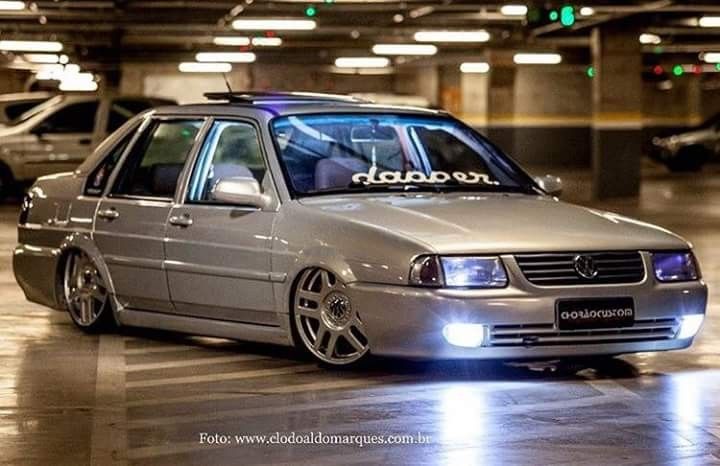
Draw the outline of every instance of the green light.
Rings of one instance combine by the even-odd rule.
[[[672,70],[674,76],[681,76],[684,74],[684,70],[682,66],[683,65],[675,65]]]
[[[720,71],[720,63],[718,63],[715,65],[715,69],[719,71]]]
[[[589,78],[594,78],[596,74],[595,69],[593,66],[589,66],[586,70],[586,73]]]
[[[565,27],[572,27],[575,23],[575,10],[573,6],[569,5],[566,5],[561,8],[560,13],[560,20],[561,24]]]
[[[556,22],[559,18],[559,13],[555,10],[553,10],[549,12],[549,19],[554,22],[555,20]]]
[[[334,2],[334,0],[324,0],[324,3],[329,4],[335,3]]]
[[[316,15],[317,11],[315,7],[313,6],[308,6],[305,10],[305,15],[309,17],[313,17]]]

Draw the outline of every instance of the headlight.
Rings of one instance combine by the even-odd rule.
[[[414,285],[429,286],[441,286],[467,288],[501,288],[507,286],[508,281],[505,269],[499,257],[450,257],[424,256],[417,259],[411,268],[410,283]]]
[[[652,254],[654,274],[657,280],[661,282],[674,282],[698,280],[700,276],[696,261],[692,252],[660,252]]]

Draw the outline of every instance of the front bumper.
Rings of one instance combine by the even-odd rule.
[[[691,345],[693,338],[677,339],[681,316],[706,313],[707,289],[702,281],[668,284],[657,283],[649,273],[643,282],[630,285],[606,285],[539,287],[527,282],[515,264],[506,262],[512,287],[496,290],[466,290],[432,289],[362,283],[350,283],[347,292],[365,325],[371,353],[379,355],[423,359],[531,359],[538,358],[603,355],[682,349]],[[621,297],[632,296],[635,304],[635,326],[622,329],[607,329],[595,331],[559,331],[555,325],[556,300],[562,299]],[[489,326],[490,335],[483,346],[475,348],[453,346],[446,341],[441,331],[448,323],[475,323]]]

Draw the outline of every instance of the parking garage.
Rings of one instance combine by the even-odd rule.
[[[714,2],[657,1],[505,2],[354,0],[298,1],[57,0],[0,2],[0,414],[0,456],[2,464],[203,464],[714,464],[720,462],[720,366],[717,309],[720,172],[720,7]],[[489,170],[480,192],[426,184],[445,172],[405,163],[380,173],[377,163],[397,139],[399,151],[444,158],[448,179],[468,180],[462,164],[448,164],[478,141],[485,151],[505,153],[536,181],[525,193],[515,187],[495,194],[489,187],[511,183]],[[186,143],[189,163],[160,200],[153,198],[154,177],[142,191],[122,191],[137,147],[149,148],[176,121],[178,138],[153,153],[165,154]],[[369,123],[348,129],[346,159],[368,150],[347,188],[367,187],[367,193],[332,191],[341,171],[315,172],[314,192],[294,185],[302,154],[329,161],[341,147],[341,129],[370,112]],[[87,313],[72,314],[72,263],[81,265],[80,284],[95,287],[94,274],[102,278],[107,304],[97,310],[117,324],[83,333]],[[328,329],[341,329],[351,312],[363,316],[362,332],[342,336],[363,360],[346,367],[321,330],[294,314],[321,308]],[[572,281],[548,286],[533,281],[520,259],[535,261],[541,252],[573,260]],[[553,307],[582,299],[583,307],[627,305],[630,320],[568,324]],[[640,283],[625,283],[582,267],[616,261],[630,251],[642,265]],[[129,254],[103,238],[97,223],[122,225],[126,247],[158,246],[137,253],[135,271],[127,273]],[[257,148],[259,164],[220,177],[233,153],[216,147],[241,141],[243,157]],[[159,227],[144,216],[125,227],[125,205],[137,201],[141,207],[167,205]],[[492,277],[479,287],[449,264],[465,254],[477,279],[488,266]],[[296,217],[283,213],[296,204],[335,215]],[[277,230],[288,217],[297,219],[286,230],[314,232],[294,241]],[[521,336],[516,350],[503,352],[497,335]],[[680,259],[685,269],[665,274],[660,258]],[[414,234],[420,250],[392,265]],[[527,322],[504,321],[499,309],[531,316]],[[47,248],[51,269],[20,257],[37,257]],[[202,214],[221,208],[220,221],[204,225]],[[573,203],[587,209],[558,211],[546,204]],[[393,187],[403,175],[417,183],[398,192]],[[279,216],[237,224],[262,212]],[[412,330],[441,319],[438,330]],[[453,138],[431,138],[448,127]],[[333,266],[341,248],[345,268]],[[707,284],[707,306],[697,296]],[[423,304],[428,296],[440,297],[441,303]],[[165,301],[154,280],[167,288]]]

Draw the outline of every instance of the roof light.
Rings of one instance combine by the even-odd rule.
[[[552,53],[518,53],[513,56],[514,63],[519,64],[558,64],[562,62],[562,57],[560,54]]]
[[[62,43],[55,41],[28,41],[6,40],[0,40],[0,50],[11,51],[43,52],[57,52],[61,51],[63,47]]]
[[[642,33],[639,37],[639,42],[642,44],[648,45],[649,44],[653,45],[657,45],[661,43],[662,41],[661,37],[655,34],[649,33]]]
[[[501,13],[506,16],[522,16],[526,15],[528,11],[528,7],[526,5],[514,4],[508,4],[510,5],[505,5],[500,8]]]
[[[699,19],[698,24],[700,27],[709,28],[716,27],[720,27],[720,16],[704,16]]]
[[[389,66],[390,60],[384,57],[340,57],[335,60],[335,66],[339,68],[384,68]]]
[[[463,73],[485,73],[489,72],[490,68],[489,64],[485,62],[465,62],[460,65],[460,71]]]
[[[420,42],[487,42],[490,38],[490,34],[484,30],[471,31],[467,30],[465,31],[419,31],[414,34],[414,40]]]
[[[252,46],[278,46],[282,45],[282,39],[278,37],[253,37],[252,40]]]
[[[199,52],[195,57],[198,62],[211,62],[216,63],[220,62],[227,63],[253,63],[256,59],[256,55],[251,52]]]
[[[373,53],[380,55],[435,55],[437,52],[437,47],[429,44],[376,44],[372,49]]]
[[[579,12],[581,16],[585,16],[585,17],[589,16],[593,16],[595,13],[595,12],[594,8],[586,6],[585,7],[581,7],[581,8]]]
[[[316,27],[316,21],[309,19],[296,20],[288,19],[237,19],[232,22],[232,27],[237,30],[314,30]]]
[[[58,54],[38,53],[31,53],[29,54],[24,54],[23,57],[25,60],[32,63],[49,64],[59,63],[61,58]]]
[[[213,42],[215,45],[228,46],[246,46],[250,45],[250,38],[242,36],[222,36],[213,38]]]
[[[21,10],[25,9],[26,6],[24,1],[0,1],[0,10]]]
[[[210,63],[188,62],[180,63],[178,67],[179,71],[189,73],[224,73],[232,71],[232,65],[229,63]]]

